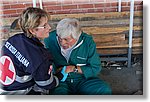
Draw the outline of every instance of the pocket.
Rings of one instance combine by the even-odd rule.
[[[77,59],[86,60],[88,58],[77,56]]]
[[[77,62],[77,65],[80,66],[86,65],[87,59],[86,57],[77,56],[76,58]]]

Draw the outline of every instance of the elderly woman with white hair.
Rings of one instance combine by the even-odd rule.
[[[100,59],[96,51],[96,45],[91,35],[89,35],[81,31],[80,27],[79,22],[77,19],[71,18],[65,18],[60,21],[57,26],[55,31],[50,32],[50,33],[48,38],[44,39],[44,42],[46,46],[49,50],[54,58],[54,64],[53,66],[56,72],[63,68],[65,75],[66,73],[66,78],[62,78],[60,85],[52,91],[51,92],[50,94],[56,94],[61,95],[61,94],[65,95],[69,94],[78,95],[76,94],[85,95],[110,95],[111,93],[111,89],[109,85],[98,77],[98,75],[101,69],[101,66]]]

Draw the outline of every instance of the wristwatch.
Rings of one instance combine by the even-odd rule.
[[[74,68],[74,73],[77,73],[78,71],[78,69],[76,65]]]

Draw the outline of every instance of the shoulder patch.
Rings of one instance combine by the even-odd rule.
[[[10,57],[6,56],[2,56],[1,58],[0,56],[0,83],[2,83],[4,85],[9,85],[13,83],[15,79],[16,73],[13,63]]]

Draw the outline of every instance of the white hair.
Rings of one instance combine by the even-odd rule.
[[[66,37],[72,35],[72,36],[74,39],[78,39],[80,37],[81,33],[79,22],[77,19],[71,18],[64,18],[66,19],[62,19],[59,23],[58,21],[58,24],[56,28],[57,35],[61,38],[65,38]]]

